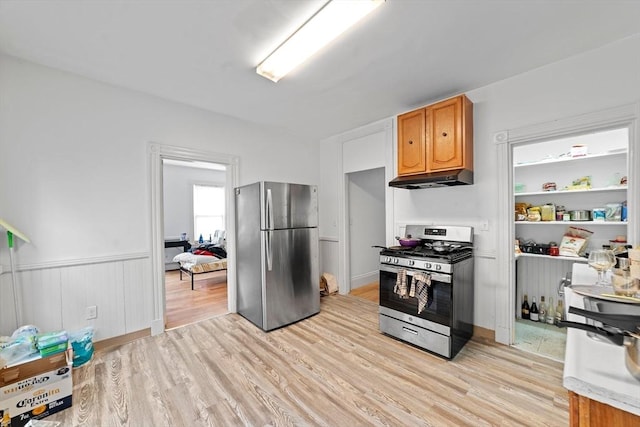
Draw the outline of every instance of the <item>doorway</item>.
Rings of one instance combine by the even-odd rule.
[[[629,214],[626,230],[629,241],[638,241],[638,221],[639,217],[636,207],[638,203],[636,191],[631,191],[632,186],[637,183],[637,170],[640,165],[639,152],[633,148],[640,142],[640,129],[638,125],[637,109],[635,105],[624,106],[521,128],[512,129],[495,133],[493,137],[498,156],[498,196],[499,200],[498,223],[512,225],[499,228],[497,232],[497,252],[496,263],[505,268],[499,268],[496,275],[499,285],[496,289],[495,324],[495,338],[497,342],[508,345],[513,345],[515,337],[515,324],[516,314],[520,309],[519,302],[516,310],[516,264],[514,246],[516,235],[514,221],[514,188],[512,148],[519,145],[553,140],[614,129],[627,128],[629,132],[628,174],[629,190],[626,195]]]
[[[373,246],[380,245],[385,245],[386,236],[385,229],[385,169],[383,167],[359,171],[347,174],[347,189],[349,226],[349,254],[350,288],[351,292],[362,287],[375,288],[378,281],[379,249]]]
[[[163,145],[154,143],[150,143],[148,147],[149,159],[151,235],[151,266],[153,294],[153,319],[151,323],[151,335],[157,335],[164,332],[166,323],[165,274],[165,262],[164,203],[163,164],[165,160],[214,163],[225,166],[225,200],[227,208],[225,221],[227,254],[227,312],[236,312],[235,253],[235,225],[232,219],[234,215],[233,198],[233,188],[237,187],[238,157],[210,152]]]
[[[529,218],[523,214],[515,223],[515,237],[520,245],[516,254],[516,316],[513,347],[563,361],[567,329],[556,326],[557,319],[563,316],[564,310],[560,284],[570,281],[574,263],[586,263],[585,255],[617,238],[626,240],[628,223],[621,218],[597,221],[588,216],[585,221],[572,221],[570,212],[590,212],[610,206],[627,204],[629,129],[625,127],[616,129],[607,129],[512,146],[514,193],[515,203],[531,212],[540,208],[548,215],[539,222],[534,214]],[[581,249],[571,252],[561,243],[570,241],[562,236],[584,233]],[[526,298],[531,307],[531,315],[523,313],[519,309]],[[560,248],[552,257],[546,248],[553,245]],[[552,183],[554,190],[548,188]]]
[[[171,329],[193,323],[227,313],[227,270],[220,270],[197,274],[192,277],[187,273],[180,270],[181,265],[175,260],[181,257],[187,257],[197,254],[204,264],[207,256],[211,257],[213,265],[219,265],[219,260],[226,260],[225,220],[226,216],[225,189],[226,167],[221,164],[197,161],[188,162],[169,159],[163,159],[163,193],[165,284],[165,309],[166,329]]]

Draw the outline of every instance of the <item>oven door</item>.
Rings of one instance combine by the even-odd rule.
[[[451,327],[451,308],[452,296],[451,275],[425,271],[399,268],[383,264],[380,268],[380,306],[381,306],[446,326]],[[413,277],[416,273],[429,274],[431,277],[431,285],[428,289],[428,303],[421,313],[418,313],[418,298],[414,297],[399,296],[395,291],[398,274],[403,270],[407,273],[407,292],[410,290]]]

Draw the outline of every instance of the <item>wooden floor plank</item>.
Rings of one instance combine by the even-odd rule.
[[[74,386],[73,407],[46,418],[69,426],[234,426],[238,425],[355,426],[381,425],[394,426],[494,426],[566,426],[568,422],[568,395],[562,384],[562,363],[482,340],[471,340],[451,362],[380,333],[377,322],[378,303],[359,297],[334,295],[321,298],[321,313],[289,326],[266,333],[237,314],[227,314],[168,331],[162,335],[145,337],[118,347],[97,351],[91,361],[73,372]]]
[[[191,289],[191,278],[183,273],[181,281],[179,270],[165,271],[165,328],[170,329],[198,322],[209,318],[228,313],[227,288],[227,271],[220,271],[195,275],[194,290]]]

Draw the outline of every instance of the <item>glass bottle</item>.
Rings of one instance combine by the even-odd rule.
[[[549,324],[554,324],[555,322],[555,311],[553,301],[553,297],[550,297],[549,300],[548,309],[546,315],[546,323]]]
[[[536,303],[536,299],[537,298],[533,297],[532,302],[530,309],[530,320],[536,322],[540,321],[539,320],[539,311]]]
[[[546,323],[547,309],[545,302],[545,297],[541,295],[540,303],[538,308],[539,312],[539,321],[542,323]]]
[[[526,320],[530,319],[530,309],[527,298],[528,298],[526,294],[525,293],[523,302],[521,308],[521,318]]]
[[[555,314],[555,318],[554,323],[558,326],[559,322],[563,321],[565,317],[564,314],[563,300],[559,298]]]

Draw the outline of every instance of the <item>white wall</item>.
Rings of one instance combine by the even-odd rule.
[[[380,249],[374,248],[375,245],[385,245],[385,188],[387,184],[385,180],[384,168],[365,170],[348,174],[349,224],[350,248],[350,290],[378,280],[379,255]]]
[[[182,232],[186,233],[189,240],[193,242],[197,237],[193,235],[193,220],[192,216],[193,210],[193,185],[197,184],[225,186],[225,171],[170,165],[163,165],[163,172],[164,229],[165,238],[179,238]]]
[[[193,185],[197,184],[225,186],[225,171],[174,165],[164,164],[163,169],[164,235],[166,239],[179,239],[182,233],[186,233],[189,241],[194,242],[198,237],[194,235],[193,206]],[[184,250],[180,247],[176,248],[164,248],[165,269],[178,269],[178,263],[172,263],[173,257]]]
[[[496,264],[496,231],[511,224],[498,224],[498,189],[497,151],[492,138],[496,132],[554,120],[640,101],[640,36],[635,36],[587,53],[564,60],[466,93],[474,105],[474,185],[417,190],[394,189],[392,206],[395,225],[413,222],[428,222],[475,226],[476,253],[475,276],[475,325],[494,330],[496,310],[503,310],[495,305],[496,291],[509,285],[497,279],[496,270],[506,267]],[[330,145],[334,138],[321,143],[322,156],[327,163],[336,149]],[[331,185],[337,182],[323,176],[320,183]],[[483,221],[489,222],[489,231],[479,231]],[[338,194],[337,189],[320,188],[329,194]],[[339,210],[340,201],[333,199],[332,206]],[[420,106],[408,105],[399,114]]]
[[[150,142],[239,156],[239,185],[261,180],[288,181],[317,184],[319,179],[317,166],[318,150],[315,144],[297,137],[223,116],[87,79],[6,56],[0,57],[0,216],[27,234],[32,244],[19,244],[16,249],[20,289],[24,291],[23,323],[37,322],[43,331],[55,327],[71,328],[84,325],[86,304],[98,304],[98,321],[111,326],[99,328],[96,335],[98,340],[149,327],[153,294],[150,284],[150,194],[147,150]],[[0,261],[5,271],[0,277],[0,334],[10,334],[15,327],[6,239],[0,239]],[[133,259],[136,264],[136,279],[130,283],[126,268]],[[87,268],[85,276],[68,281],[69,272]],[[116,274],[102,274],[108,270]]]

